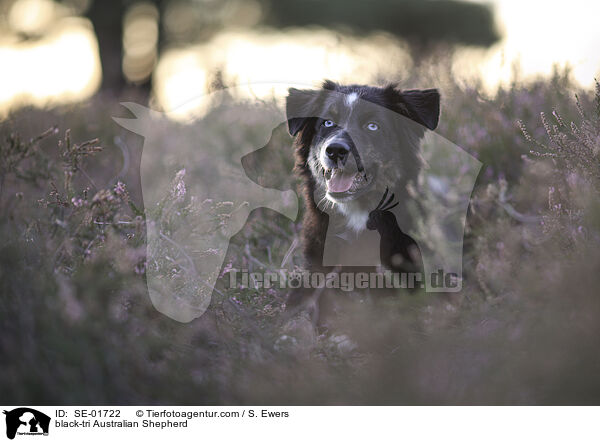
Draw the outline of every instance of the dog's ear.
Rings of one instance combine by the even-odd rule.
[[[288,91],[288,95],[286,98],[286,114],[288,125],[288,132],[294,137],[304,126],[308,118],[316,116],[316,103],[318,95],[318,91],[314,90],[302,90],[294,88],[290,88]]]
[[[329,90],[334,91],[338,89],[339,88],[339,84],[331,80],[325,79],[322,84],[322,89],[325,90]]]
[[[407,106],[410,113],[416,121],[422,124],[429,129],[434,130],[437,126],[439,121],[440,107],[440,95],[437,89],[428,89],[424,90],[409,90],[400,92],[400,96],[405,105]]]

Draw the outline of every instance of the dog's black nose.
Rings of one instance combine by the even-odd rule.
[[[329,159],[335,162],[340,161],[344,164],[348,156],[350,149],[346,146],[342,144],[332,144],[327,146],[325,152]]]

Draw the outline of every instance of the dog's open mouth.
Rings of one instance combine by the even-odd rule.
[[[369,175],[364,172],[348,171],[338,168],[334,169],[329,169],[324,171],[324,175],[326,182],[328,194],[337,198],[350,197],[354,197],[366,190],[373,181]]]

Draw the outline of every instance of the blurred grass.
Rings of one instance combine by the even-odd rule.
[[[117,127],[108,117],[125,113],[117,105],[98,98],[81,105],[50,110],[24,109],[11,115],[0,127],[0,236],[0,397],[5,404],[259,404],[598,404],[600,400],[600,359],[596,343],[600,331],[599,274],[600,212],[597,181],[600,120],[598,92],[576,90],[567,72],[557,72],[553,77],[500,89],[494,97],[485,97],[444,77],[439,82],[444,99],[439,133],[477,156],[485,164],[472,198],[465,243],[465,286],[461,294],[404,296],[376,299],[347,295],[330,334],[347,334],[359,346],[354,350],[327,335],[318,336],[299,319],[290,326],[283,313],[287,293],[277,290],[261,291],[251,287],[231,289],[220,283],[207,313],[189,324],[180,324],[154,311],[145,287],[145,227],[139,172],[142,139]],[[252,270],[277,268],[301,226],[263,208],[253,212],[245,227],[232,239],[225,263]],[[216,155],[232,156],[217,146],[232,145],[228,126],[256,108],[242,103],[237,111],[214,111],[197,124],[212,131]],[[181,126],[156,128],[166,148],[175,148],[188,141]],[[406,81],[405,87],[431,86],[441,74],[429,78],[423,73]],[[129,169],[123,169],[122,143],[129,145]],[[289,348],[281,344],[281,335],[291,335],[298,344]],[[274,129],[255,122],[252,130],[268,134]],[[281,137],[282,149],[290,149],[291,140]],[[545,128],[539,112],[547,114]],[[577,92],[582,113],[574,99]]]

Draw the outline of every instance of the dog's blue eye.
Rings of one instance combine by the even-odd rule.
[[[378,124],[373,122],[371,122],[366,125],[367,129],[371,131],[377,131],[379,128]]]
[[[331,120],[326,120],[323,122],[323,126],[327,127],[330,128],[328,127],[332,127],[334,126],[334,122]]]

